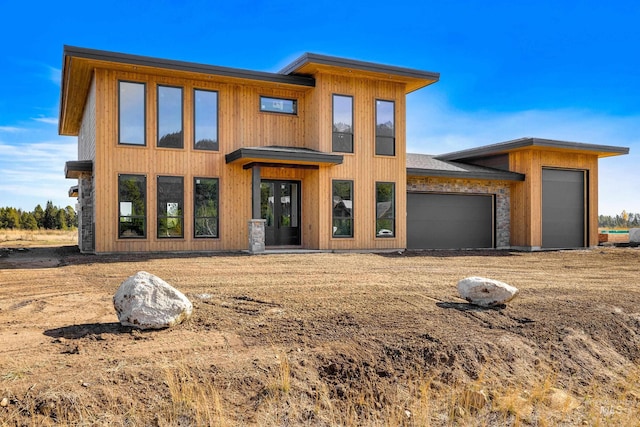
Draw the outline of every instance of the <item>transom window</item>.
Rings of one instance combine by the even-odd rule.
[[[181,87],[159,86],[157,88],[157,146],[168,148],[183,148],[183,91]]]
[[[376,182],[376,237],[395,237],[395,183],[389,182]]]
[[[333,218],[332,225],[333,229],[332,233],[333,237],[353,237],[353,181],[347,180],[334,180],[332,185],[333,189],[332,196]]]
[[[179,238],[183,237],[183,208],[184,192],[183,177],[167,176],[158,176],[157,181],[157,234],[158,238]]]
[[[214,238],[218,237],[219,213],[218,197],[219,191],[219,180],[214,178],[196,178],[194,180],[194,237],[199,238]]]
[[[120,174],[118,177],[118,197],[119,215],[118,238],[142,238],[146,237],[146,176],[142,175],[134,175]]]
[[[260,111],[267,112],[271,112],[287,114],[296,115],[297,113],[297,100],[293,99],[277,98],[262,96],[260,98]]]
[[[376,155],[395,156],[395,101],[376,100],[376,142],[375,151]]]
[[[144,83],[119,81],[118,86],[118,130],[119,134],[118,137],[119,144],[138,145],[146,145],[145,119],[146,109],[145,97],[146,87]]]
[[[353,96],[339,95],[333,94],[333,118],[332,151],[338,152],[354,153],[353,140]]]
[[[194,92],[194,148],[200,150],[208,150],[219,151],[218,133],[218,92],[214,91],[195,89]]]

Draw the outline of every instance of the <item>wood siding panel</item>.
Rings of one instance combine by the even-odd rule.
[[[526,175],[525,182],[515,183],[512,188],[511,246],[530,248],[540,248],[542,244],[542,168],[547,167],[555,168],[584,170],[588,171],[588,200],[587,212],[588,236],[587,240],[589,247],[598,245],[597,226],[598,210],[597,206],[598,170],[598,158],[596,154],[579,153],[564,151],[554,151],[538,149],[530,149],[510,153],[509,160],[511,171],[522,173]]]

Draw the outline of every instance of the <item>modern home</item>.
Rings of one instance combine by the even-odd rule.
[[[262,72],[64,46],[59,133],[78,137],[78,158],[65,163],[65,177],[77,180],[68,195],[78,198],[79,248],[84,253],[163,251],[249,251],[255,253],[272,248],[294,248],[332,251],[459,248],[514,248],[528,250],[597,246],[598,158],[626,154],[629,148],[530,138],[525,138],[438,156],[406,153],[406,95],[439,81],[439,73],[307,53],[277,73]]]

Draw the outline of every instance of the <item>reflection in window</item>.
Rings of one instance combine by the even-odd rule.
[[[344,152],[353,153],[353,96],[333,95],[333,118],[332,151],[337,152]]]
[[[395,103],[392,101],[376,100],[376,149],[375,151],[377,155],[382,155],[395,156],[395,116],[394,107]]]
[[[157,234],[158,238],[178,238],[183,237],[183,178],[171,176],[158,176],[157,181]]]
[[[119,229],[118,234],[119,238],[146,238],[146,177],[142,175],[118,175],[118,182],[119,220]]]
[[[218,140],[218,92],[195,89],[194,92],[194,148],[202,150],[211,150],[216,151],[219,149]]]
[[[183,127],[182,88],[165,86],[158,86],[157,91],[158,98],[157,101],[158,107],[157,118],[158,122],[157,131],[157,146],[171,148],[183,148]]]
[[[395,184],[388,182],[376,182],[376,237],[395,237]]]
[[[333,211],[333,232],[333,237],[353,237],[353,182],[351,181],[333,180],[333,187],[332,201]]]
[[[293,99],[287,99],[275,98],[260,96],[260,111],[281,113],[294,115],[297,114],[297,101]]]
[[[208,237],[212,238],[219,237],[218,230],[219,213],[218,208],[218,179],[210,178],[194,178],[194,237]]]
[[[118,124],[119,134],[119,144],[145,145],[145,83],[139,83],[119,81],[119,120]]]

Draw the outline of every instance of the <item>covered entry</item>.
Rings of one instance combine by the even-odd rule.
[[[586,205],[586,170],[570,170],[542,168],[542,248],[573,248],[586,246],[585,236],[587,235],[585,227]]]
[[[407,249],[447,249],[470,248],[493,248],[495,232],[494,207],[494,196],[490,194],[483,195],[456,193],[407,193]]]

